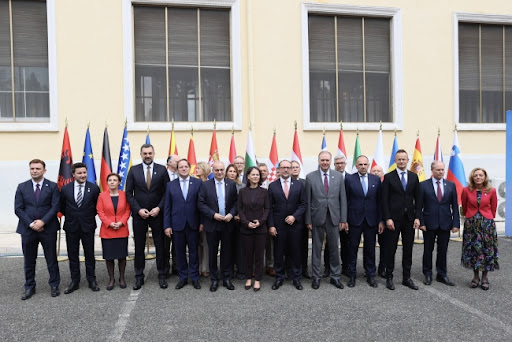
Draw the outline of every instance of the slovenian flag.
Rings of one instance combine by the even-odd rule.
[[[458,204],[461,205],[461,195],[463,187],[467,186],[463,164],[460,158],[460,151],[457,133],[456,129],[454,132],[454,137],[449,164],[448,170],[447,179],[455,183],[456,188],[457,192]]]

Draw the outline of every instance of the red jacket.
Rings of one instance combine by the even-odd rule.
[[[119,198],[117,208],[117,216],[114,210],[114,206],[109,191],[104,191],[99,196],[97,204],[97,212],[99,217],[102,222],[99,237],[107,239],[129,237],[128,223],[127,222],[130,216],[130,211],[131,209],[129,204],[126,200],[126,196],[124,191],[119,191]],[[117,231],[109,226],[113,222],[122,222],[123,224]]]
[[[489,192],[482,191],[482,194],[479,207],[477,201],[477,190],[470,191],[468,187],[464,187],[462,193],[461,197],[462,205],[462,209],[464,217],[469,218],[474,217],[478,210],[482,215],[484,217],[488,219],[494,219],[497,207],[497,200],[496,189],[492,188]]]

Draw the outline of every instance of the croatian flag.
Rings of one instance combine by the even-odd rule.
[[[458,204],[461,205],[461,195],[463,187],[467,186],[463,164],[460,158],[460,151],[457,133],[456,129],[454,132],[454,137],[449,164],[448,170],[447,179],[455,183],[456,188],[457,192]]]

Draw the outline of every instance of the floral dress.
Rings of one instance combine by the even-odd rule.
[[[461,261],[462,265],[475,271],[493,271],[499,268],[498,258],[499,258],[496,226],[494,220],[483,217],[479,211],[472,217],[465,220],[464,228]],[[482,195],[482,191],[477,191],[477,202],[479,206]]]

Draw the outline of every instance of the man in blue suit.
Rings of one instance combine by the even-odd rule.
[[[235,288],[231,281],[232,276],[231,271],[233,265],[232,252],[232,245],[234,226],[234,221],[233,219],[237,212],[237,192],[235,183],[229,179],[225,179],[225,170],[224,163],[220,161],[215,161],[212,166],[214,178],[203,183],[198,195],[198,207],[202,215],[203,230],[205,230],[209,253],[208,257],[209,263],[209,270],[211,281],[210,291],[214,292],[218,289],[219,279],[223,277],[223,285],[229,290],[234,290]],[[221,245],[220,258],[220,275],[218,270],[217,255],[220,241]]]
[[[81,163],[76,163],[72,165],[71,170],[75,181],[62,187],[61,192],[61,202],[60,211],[65,217],[63,229],[66,231],[66,240],[71,278],[71,283],[63,293],[69,294],[78,289],[80,280],[79,244],[81,239],[85,257],[86,275],[89,287],[93,291],[99,291],[95,273],[94,240],[95,230],[97,226],[95,217],[97,213],[96,206],[100,190],[96,184],[87,181],[87,168],[85,164]]]
[[[447,251],[450,235],[450,231],[457,232],[460,226],[460,222],[456,188],[454,183],[444,179],[445,167],[443,161],[435,161],[431,163],[432,178],[424,181],[420,183],[422,210],[420,218],[420,229],[423,230],[424,243],[423,264],[423,271],[425,278],[424,283],[429,286],[432,281],[432,253],[434,248],[434,244],[437,237],[436,280],[450,286],[454,286],[447,276]]]
[[[57,259],[56,249],[57,231],[61,228],[57,218],[60,202],[60,193],[56,184],[44,178],[45,170],[45,162],[39,159],[34,159],[29,163],[31,179],[18,185],[15,196],[15,213],[19,219],[17,231],[21,236],[24,257],[25,285],[25,291],[21,298],[23,300],[29,299],[35,292],[36,283],[35,278],[36,261],[39,242],[42,245],[49,273],[49,284],[51,288],[51,296],[55,297],[59,295],[60,276]]]
[[[164,232],[170,238],[172,234],[175,246],[179,279],[176,289],[182,289],[188,282],[189,276],[195,289],[200,289],[199,276],[199,269],[198,248],[200,227],[200,214],[197,205],[199,192],[202,186],[202,181],[196,178],[190,177],[190,163],[185,159],[180,159],[177,164],[178,168],[179,177],[173,181],[168,183],[165,191],[164,222]],[[189,260],[187,263],[186,252],[187,245],[189,253]]]
[[[276,277],[271,289],[276,290],[283,284],[285,277],[285,252],[288,252],[287,258],[290,257],[291,263],[293,285],[299,290],[303,289],[301,283],[302,271],[301,248],[304,226],[304,216],[307,206],[305,189],[301,181],[290,178],[291,162],[287,160],[282,160],[279,164],[280,178],[269,185],[268,191],[270,202],[270,213],[268,217],[269,234],[275,238],[274,251],[274,262]]]
[[[377,283],[375,280],[376,271],[375,260],[375,255],[376,233],[381,234],[384,230],[385,226],[382,220],[381,204],[381,183],[380,178],[372,174],[368,173],[369,162],[366,156],[362,155],[357,158],[356,163],[357,173],[351,174],[347,174],[345,178],[345,188],[347,199],[348,211],[349,265],[349,276],[348,287],[355,287],[357,256],[362,233],[364,237],[363,260],[363,266],[366,272],[368,284],[372,287],[377,287]]]

